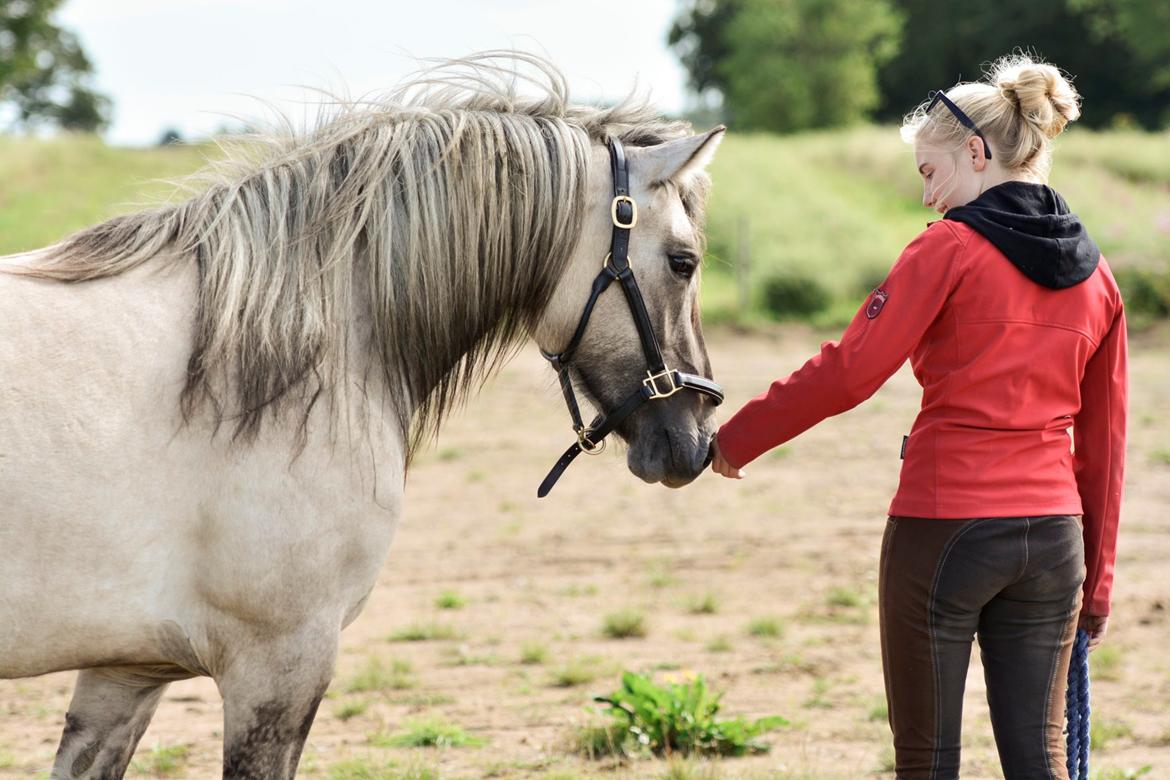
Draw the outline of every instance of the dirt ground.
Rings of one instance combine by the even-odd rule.
[[[578,726],[598,721],[590,696],[615,690],[621,669],[650,671],[659,676],[698,671],[725,692],[725,715],[784,715],[792,724],[770,735],[771,753],[673,772],[677,778],[891,778],[876,619],[876,566],[887,503],[897,483],[899,445],[917,410],[918,388],[907,368],[858,409],[827,422],[753,464],[743,483],[704,476],[682,491],[644,485],[626,471],[621,453],[579,459],[548,499],[536,500],[535,487],[571,437],[558,389],[534,350],[526,349],[447,425],[438,444],[419,459],[408,480],[406,513],[380,579],[361,617],[344,633],[336,680],[309,737],[300,774],[309,777],[382,777],[360,769],[394,763],[421,778],[658,778],[667,775],[667,762],[643,760],[617,767],[575,756],[569,745]],[[1138,338],[1132,346],[1131,440],[1113,619],[1106,651],[1095,661],[1094,710],[1100,742],[1092,758],[1096,778],[1129,777],[1170,778],[1170,517],[1170,337]],[[128,776],[219,777],[222,706],[213,682],[195,679],[170,686]],[[0,683],[0,778],[48,777],[74,675],[65,673]],[[769,335],[709,334],[711,357],[729,398],[722,417],[817,350],[818,338],[802,328],[788,328]],[[965,716],[963,778],[999,778],[976,651],[969,676]],[[440,717],[482,739],[483,745],[442,749],[376,747],[377,736],[425,716]],[[624,608],[642,613],[647,633],[643,638],[609,639],[601,631],[606,615]],[[395,642],[392,635],[419,626],[453,638]],[[354,692],[372,658],[397,669]],[[755,636],[748,625],[773,618],[779,636]],[[436,602],[447,591],[460,606],[443,610]],[[561,687],[572,676],[591,680]]]

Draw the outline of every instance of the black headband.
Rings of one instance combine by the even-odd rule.
[[[941,101],[952,113],[961,124],[970,130],[983,141],[985,157],[992,160],[992,154],[987,140],[981,131],[973,121],[953,102],[947,97],[942,90],[937,90],[926,110],[926,114],[929,114],[936,104]]]

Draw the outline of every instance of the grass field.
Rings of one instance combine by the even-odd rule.
[[[709,211],[709,262],[704,291],[704,314],[711,323],[737,317],[734,264],[741,255],[741,237],[746,235],[753,285],[779,270],[810,275],[832,290],[838,304],[824,322],[835,325],[848,318],[876,281],[880,281],[903,247],[937,215],[921,206],[921,188],[912,153],[893,127],[868,127],[845,131],[805,134],[784,138],[767,135],[732,136],[721,146],[712,166],[715,188]],[[1072,132],[1059,139],[1051,182],[1078,212],[1114,267],[1170,268],[1170,134]]]
[[[203,148],[176,146],[152,149],[128,149],[109,147],[95,137],[75,136],[52,140],[29,140],[0,135],[0,255],[21,251],[53,243],[69,233],[121,213],[135,210],[164,198],[174,191],[174,186],[158,181],[191,173],[203,163]]]
[[[830,290],[834,304],[815,321],[832,327],[846,321],[871,287],[882,278],[902,248],[936,215],[920,206],[921,191],[911,148],[902,143],[894,127],[864,127],[845,131],[800,134],[789,137],[732,134],[721,146],[711,169],[715,184],[708,217],[709,250],[704,279],[704,314],[709,324],[732,320],[749,323],[761,319],[758,285],[776,272],[806,274]],[[0,254],[29,249],[54,242],[71,231],[170,195],[175,188],[159,181],[195,171],[215,146],[176,146],[152,149],[117,149],[87,137],[37,141],[0,137]],[[1052,182],[1084,220],[1114,267],[1170,269],[1170,135],[1129,132],[1095,133],[1073,129],[1059,140]],[[734,264],[746,253],[753,290],[750,311],[738,310]]]
[[[533,349],[527,349],[447,424],[436,446],[419,456],[408,477],[406,509],[387,563],[361,617],[344,632],[336,676],[308,739],[300,775],[323,780],[850,780],[893,777],[877,634],[876,565],[886,506],[898,478],[897,447],[917,411],[920,389],[905,367],[867,404],[817,427],[754,463],[744,483],[704,477],[680,492],[640,484],[617,453],[574,466],[547,500],[535,499],[535,485],[571,437],[555,380]],[[733,268],[744,216],[755,281],[779,270],[802,270],[832,290],[839,301],[818,323],[831,326],[933,215],[921,207],[911,154],[889,127],[784,138],[732,135],[717,155],[704,295],[707,323],[734,319],[760,325],[746,335],[733,328],[708,328],[714,374],[728,389],[724,416],[815,351],[823,333],[805,324],[772,325],[756,312],[736,312]],[[1107,645],[1094,656],[1094,780],[1170,777],[1170,589],[1164,572],[1170,549],[1170,334],[1163,326],[1132,341],[1132,415],[1114,614]],[[0,254],[48,244],[77,228],[167,194],[171,187],[146,181],[188,173],[200,164],[203,148],[111,149],[87,137],[39,142],[0,137]],[[698,671],[722,692],[727,717],[783,715],[789,724],[765,736],[767,755],[707,762],[588,757],[585,744],[600,721],[593,695],[613,693],[625,668],[665,681]],[[1117,265],[1156,268],[1170,259],[1170,135],[1071,133],[1063,142],[1054,179]],[[170,686],[127,776],[204,779],[219,776],[223,709],[213,681],[197,678]],[[0,681],[0,780],[48,776],[75,674]],[[999,771],[975,652],[965,701],[963,778],[997,780]]]

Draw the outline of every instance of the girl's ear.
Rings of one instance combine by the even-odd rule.
[[[968,144],[969,153],[972,158],[973,169],[977,172],[982,172],[986,167],[988,162],[985,155],[985,148],[983,140],[977,136],[971,136],[968,140]]]

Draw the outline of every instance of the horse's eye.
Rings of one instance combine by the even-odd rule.
[[[671,270],[676,274],[684,278],[690,278],[694,273],[697,266],[696,259],[688,255],[671,255],[668,257]]]

